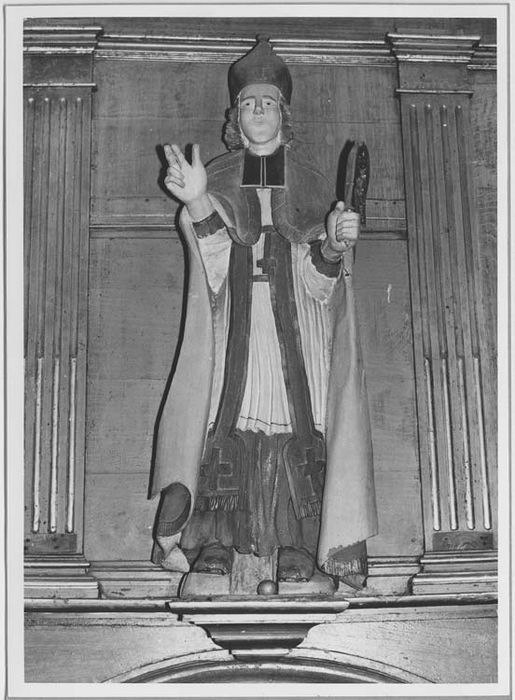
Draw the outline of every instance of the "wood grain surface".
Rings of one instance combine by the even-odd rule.
[[[92,222],[97,226],[129,222],[150,223],[165,217],[172,222],[178,205],[162,190],[163,167],[162,144],[175,141],[183,148],[192,143],[201,143],[201,158],[205,163],[226,150],[221,138],[225,112],[228,107],[227,70],[229,65],[108,60],[99,59],[96,64],[95,77],[99,84],[94,117],[95,127],[93,143]],[[371,214],[367,230],[404,230],[402,158],[398,102],[395,96],[396,75],[394,65],[385,68],[340,66],[290,65],[294,87],[292,102],[295,137],[305,154],[335,185],[338,159],[346,139],[367,141],[371,155],[371,181],[369,191]],[[202,85],[202,90],[192,90],[190,85]]]
[[[184,259],[177,233],[166,239],[153,238],[153,222],[174,221],[177,206],[159,186],[163,171],[159,146],[172,141],[182,146],[199,141],[204,162],[225,150],[221,140],[224,110],[228,107],[227,65],[152,61],[126,61],[101,58],[95,63],[96,92],[93,135],[92,220],[97,237],[92,239],[89,354],[88,465],[87,492],[91,527],[108,500],[98,490],[99,482],[116,484],[115,474],[141,478],[150,468],[153,424],[159,407],[159,381],[164,389],[178,338],[182,304]],[[370,552],[376,555],[421,554],[422,544],[409,289],[406,243],[402,241],[361,241],[355,271],[372,419],[381,533],[370,542]],[[399,105],[395,95],[396,73],[392,67],[291,65],[294,88],[292,103],[296,136],[309,160],[335,182],[338,158],[345,139],[366,140],[371,154],[370,217],[366,231],[405,231],[404,194]],[[138,508],[136,493],[129,507],[140,534],[133,543],[132,557],[144,559],[151,545],[147,505]],[[88,553],[93,559],[114,557],[116,535],[106,538],[93,531],[88,535]],[[106,527],[123,537],[121,522],[108,512],[101,514]],[[116,229],[117,238],[109,239],[110,231]]]
[[[108,45],[111,37],[127,35],[161,38],[227,37],[236,47],[247,40],[251,46],[257,26],[281,42],[295,83],[292,102],[296,137],[307,157],[334,182],[340,151],[346,139],[367,141],[371,157],[368,222],[356,258],[355,277],[373,429],[380,534],[369,543],[372,556],[419,555],[423,546],[413,345],[421,341],[420,331],[441,338],[442,317],[434,316],[427,326],[416,305],[413,319],[406,237],[405,184],[398,77],[395,62],[309,63],[287,52],[288,41],[383,41],[386,31],[451,30],[470,36],[480,33],[484,44],[495,40],[494,24],[481,20],[264,18],[254,23],[241,19],[104,19],[87,21],[104,27],[104,47],[94,62],[91,168],[89,290],[86,509],[88,555],[95,559],[145,559],[150,551],[154,504],[145,501],[156,420],[180,336],[183,308],[185,261],[180,236],[174,228],[178,204],[163,190],[163,143],[200,144],[204,162],[224,151],[221,135],[228,100],[226,63],[168,60],[166,51],[154,61],[142,51],[141,60],[117,58]],[[55,91],[57,103],[27,104],[26,133],[26,169],[33,176],[26,191],[26,266],[35,273],[26,276],[28,384],[28,450],[33,450],[38,420],[46,432],[40,434],[42,482],[54,485],[38,494],[40,510],[49,511],[52,492],[65,486],[55,481],[55,435],[62,435],[70,398],[66,361],[54,348],[77,343],[79,352],[85,352],[85,335],[73,337],[74,323],[85,324],[85,307],[75,322],[78,283],[84,291],[88,264],[82,256],[79,268],[65,264],[61,275],[57,267],[71,256],[77,239],[59,234],[50,245],[44,237],[57,231],[62,217],[73,230],[76,215],[88,210],[88,193],[84,187],[68,204],[48,209],[48,193],[61,202],[68,173],[62,170],[63,128],[61,93]],[[468,348],[475,333],[483,344],[485,356],[494,358],[495,317],[495,246],[494,71],[470,71],[470,132],[461,128],[463,114],[453,108],[448,116],[457,135],[448,150],[453,163],[469,162],[471,169],[459,171],[461,207],[434,208],[444,195],[445,177],[455,177],[427,147],[433,130],[441,128],[441,113],[431,125],[423,111],[417,126],[424,129],[421,196],[430,204],[424,219],[454,212],[458,229],[464,234],[435,267],[428,263],[438,252],[438,240],[424,235],[410,253],[413,277],[416,256],[427,261],[424,270],[431,292],[426,302],[433,304],[459,262],[461,291],[466,290],[459,317]],[[463,392],[474,386],[476,366],[465,354],[449,386],[448,419],[454,423],[466,413],[470,444],[477,452],[478,413],[463,407]],[[470,489],[477,493],[477,468],[457,480],[457,519],[470,521]],[[495,457],[494,395],[482,390],[487,459]],[[481,386],[492,385],[496,373],[494,360],[479,365]],[[432,398],[439,405],[436,429],[445,430],[445,387]],[[38,74],[36,59],[27,61],[33,79],[52,79],[51,65]],[[453,84],[452,68],[446,65],[436,77],[444,87]],[[61,522],[65,514],[58,499],[51,516]],[[89,129],[75,138],[88,145]],[[75,400],[85,400],[79,381]],[[76,161],[67,150],[67,169]],[[84,364],[74,368],[77,382]],[[51,173],[47,183],[39,173]],[[409,188],[414,175],[406,172]],[[475,270],[473,281],[465,272]]]
[[[155,424],[178,338],[182,305],[184,261],[180,241],[174,239],[131,239],[95,239],[91,241],[91,253],[87,445],[88,463],[86,480],[87,498],[86,525],[87,553],[93,559],[126,558],[145,559],[151,548],[154,502],[145,502]],[[359,245],[355,269],[359,314],[371,410],[380,522],[380,534],[370,542],[370,554],[420,554],[422,543],[412,357],[411,323],[407,268],[406,243],[402,241],[375,242],[363,240]],[[127,539],[124,533],[129,520],[133,536]],[[123,481],[125,493],[118,491]]]

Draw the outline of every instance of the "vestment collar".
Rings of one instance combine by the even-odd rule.
[[[274,153],[264,156],[255,155],[245,148],[244,158],[243,175],[241,185],[243,187],[285,187],[285,167],[284,146],[280,146]]]

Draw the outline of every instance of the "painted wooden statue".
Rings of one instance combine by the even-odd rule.
[[[360,588],[367,573],[366,539],[377,533],[370,428],[352,285],[353,248],[359,235],[359,216],[340,201],[328,214],[333,192],[325,178],[297,151],[292,136],[290,102],[292,83],[287,65],[274,52],[268,40],[259,38],[256,46],[229,69],[231,106],[224,136],[229,152],[202,166],[198,145],[194,145],[190,165],[177,145],[165,146],[168,168],[165,185],[183,204],[179,223],[189,248],[189,284],[184,339],[160,422],[151,495],[161,494],[156,529],[162,567],[172,570],[229,574],[234,550],[262,557],[277,553],[277,580],[308,581],[316,568]]]

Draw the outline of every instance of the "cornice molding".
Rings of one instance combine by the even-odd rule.
[[[24,53],[29,54],[60,54],[91,55],[96,48],[98,38],[104,29],[100,26],[83,25],[85,26],[33,26],[24,28]]]
[[[110,34],[100,37],[96,54],[97,58],[129,60],[164,60],[178,62],[202,62],[231,63],[252,48],[256,40],[252,38],[207,37],[153,36],[117,34]],[[285,39],[274,39],[274,50],[289,64],[304,64],[309,63],[343,65],[352,64],[383,65],[394,64],[390,51],[383,41],[371,40]]]
[[[53,26],[35,25],[24,28],[24,88],[41,90],[60,91],[64,93],[89,93],[97,87],[92,79],[94,56],[98,38],[104,29],[100,26],[94,25],[66,26]]]
[[[496,70],[497,62],[497,48],[495,44],[485,44],[478,46],[474,54],[471,63],[466,67],[470,70]]]
[[[24,27],[24,52],[29,55],[54,54],[90,55],[94,53],[96,58],[119,60],[164,60],[174,62],[212,62],[225,64],[230,63],[251,49],[255,42],[254,37],[204,36],[157,35],[120,33],[104,34],[101,25],[86,25],[74,26],[53,26],[37,25]],[[496,64],[496,44],[480,44],[480,36],[458,36],[388,33],[384,39],[334,39],[278,38],[274,40],[274,49],[289,64],[396,66],[396,61],[444,63],[466,63],[471,70],[493,70]]]
[[[386,38],[390,45],[393,54],[399,62],[432,63],[448,63],[469,64],[479,46],[481,36],[466,36],[434,35],[387,33]]]

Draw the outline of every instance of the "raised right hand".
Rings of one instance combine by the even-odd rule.
[[[188,207],[198,201],[202,201],[205,197],[207,193],[207,174],[205,168],[200,159],[198,143],[193,145],[192,154],[192,162],[190,166],[181,150],[176,144],[164,144],[164,151],[168,164],[167,174],[164,181],[167,188],[171,193]]]

